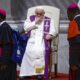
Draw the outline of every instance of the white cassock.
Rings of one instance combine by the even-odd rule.
[[[43,28],[44,20],[43,22],[35,26],[37,26],[37,29],[32,30],[30,36],[30,37],[27,44],[25,52],[23,58],[20,70],[20,76],[29,76],[36,75],[40,75],[44,74],[45,62],[44,57],[45,59],[44,55],[45,57],[45,51],[44,38],[43,39],[44,32]],[[50,34],[54,36],[55,36],[55,32],[54,23],[51,19],[50,28],[49,34]],[[29,22],[25,21],[24,27],[25,25],[24,30],[25,30],[32,25],[36,24],[35,23],[33,20],[33,22]]]

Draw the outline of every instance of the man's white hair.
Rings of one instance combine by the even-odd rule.
[[[36,9],[40,9],[43,10],[45,9],[41,6],[37,6],[39,7],[36,7]]]
[[[43,11],[44,12],[45,12],[43,7],[42,6],[38,6],[37,8],[36,6],[36,10],[40,10],[39,9]]]

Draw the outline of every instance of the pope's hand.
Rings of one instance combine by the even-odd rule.
[[[40,24],[38,23],[42,22],[42,17],[38,17],[37,19],[36,17],[35,24]]]
[[[32,30],[33,29],[37,29],[38,28],[36,24],[36,22],[35,22],[31,23],[30,27],[31,25],[30,29]]]
[[[53,39],[53,36],[49,34],[47,34],[45,38],[47,39],[45,40],[49,40]]]
[[[31,28],[33,29],[37,29],[38,28],[37,25],[35,25]]]

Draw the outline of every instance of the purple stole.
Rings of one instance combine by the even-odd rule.
[[[45,38],[47,34],[45,33],[48,33],[50,29],[50,21],[51,19],[47,17],[45,17],[44,24],[44,30],[43,28],[44,32],[44,36],[45,48],[45,69],[44,76],[46,80],[48,80],[48,72],[49,60],[49,56],[51,48],[50,44],[51,46],[50,41],[46,40]],[[30,20],[33,21],[35,20],[35,15],[31,15],[33,16],[30,16]]]

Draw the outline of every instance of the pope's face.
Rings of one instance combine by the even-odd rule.
[[[41,9],[36,9],[35,13],[37,17],[43,17],[44,15],[44,11]]]

